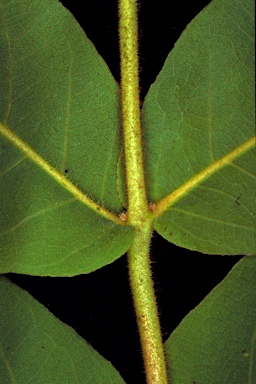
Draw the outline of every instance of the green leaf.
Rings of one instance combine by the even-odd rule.
[[[149,201],[158,203],[155,229],[168,240],[180,246],[210,254],[253,254],[256,250],[256,221],[255,196],[252,192],[256,186],[255,159],[254,93],[254,2],[250,0],[214,0],[189,24],[165,62],[163,69],[150,89],[144,103],[142,116],[145,148],[147,184]]]
[[[49,0],[42,2],[38,0],[17,2],[0,0],[1,23],[0,38],[1,71],[0,76],[0,172],[1,179],[0,188],[1,201],[0,224],[0,271],[41,275],[68,276],[92,271],[113,261],[126,252],[132,242],[133,231],[115,215],[123,209],[117,190],[124,188],[124,183],[117,182],[117,164],[121,149],[119,98],[119,89],[106,65],[73,17],[59,2]]]
[[[5,278],[0,277],[0,310],[1,316],[0,323],[0,369],[1,383],[7,384],[11,383],[24,384],[32,383],[37,384],[47,383],[51,384],[60,383],[65,384],[92,383],[111,383],[115,384],[124,382],[119,374],[108,361],[103,358],[72,329],[57,319],[45,308],[26,292],[13,284]]]
[[[195,383],[200,384],[224,384],[228,383],[237,384],[246,383],[251,384],[255,382],[256,376],[256,311],[255,307],[256,287],[256,257],[245,257],[239,262],[235,266],[227,276],[180,324],[166,342],[168,363],[171,368],[170,383],[174,384],[178,383],[187,384]]]

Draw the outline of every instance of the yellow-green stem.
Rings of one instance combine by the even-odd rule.
[[[145,371],[148,384],[167,384],[167,378],[165,356],[163,347],[157,308],[151,274],[149,252],[151,232],[151,223],[147,222],[144,226],[138,229],[128,255],[130,280],[140,337],[142,348]]]
[[[128,222],[135,227],[135,237],[133,243],[128,252],[128,260],[130,280],[142,348],[145,369],[148,384],[166,384],[167,380],[165,358],[153,285],[151,276],[149,252],[153,218],[147,202],[144,174],[141,133],[140,118],[138,59],[138,40],[136,0],[119,0],[119,27],[121,66],[121,88],[123,131],[124,140],[128,205]]]
[[[125,153],[126,173],[127,177],[128,207],[129,220],[134,224],[138,224],[143,216],[148,210],[145,187],[144,178],[141,136],[140,117],[139,87],[138,66],[137,17],[135,0],[119,0],[119,31],[120,45],[121,67],[121,89],[122,107],[123,129]]]

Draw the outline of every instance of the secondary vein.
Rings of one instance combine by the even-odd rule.
[[[156,204],[154,211],[154,216],[157,217],[159,216],[171,206],[187,194],[191,190],[201,183],[217,171],[226,166],[230,164],[238,157],[251,149],[255,146],[255,141],[256,137],[254,136],[218,160],[211,164],[186,182],[181,186],[161,200],[160,202]]]
[[[64,188],[70,192],[74,197],[82,203],[86,205],[97,213],[106,218],[113,221],[118,224],[125,225],[127,224],[113,213],[102,207],[87,196],[70,181],[56,169],[37,153],[25,142],[10,129],[5,125],[0,123],[0,133],[4,137],[26,155],[26,157],[32,161],[47,173],[57,182]]]

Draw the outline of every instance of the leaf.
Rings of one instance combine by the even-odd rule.
[[[1,314],[0,339],[0,370],[1,382],[5,384],[12,383],[25,384],[32,383],[36,384],[47,383],[73,383],[111,383],[115,384],[124,382],[119,374],[108,361],[102,357],[88,344],[69,327],[58,320],[44,307],[26,292],[13,284],[5,278],[0,277],[0,310]]]
[[[117,164],[121,149],[119,101],[119,89],[106,65],[73,17],[59,2],[49,0],[42,2],[38,0],[17,2],[0,0],[1,12],[0,53],[1,58],[0,91],[0,170],[1,180],[0,247],[1,251],[0,271],[55,276],[68,276],[90,272],[112,262],[126,252],[133,238],[133,231],[115,215],[123,209],[116,189],[124,188],[124,184],[117,183]]]
[[[245,257],[236,264],[224,280],[183,320],[166,342],[168,363],[171,368],[171,375],[170,382],[174,384],[178,383],[189,384],[193,383],[200,384],[224,384],[228,383],[237,384],[255,382],[256,374],[256,315],[255,305],[256,285],[256,257]]]
[[[145,151],[148,194],[149,201],[157,203],[155,229],[166,239],[180,246],[210,254],[252,254],[256,252],[255,187],[256,183],[255,164],[254,87],[254,44],[253,11],[254,5],[252,0],[214,0],[189,24],[165,62],[163,69],[150,89],[144,103],[142,116]]]

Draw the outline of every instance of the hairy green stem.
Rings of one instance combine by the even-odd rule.
[[[136,235],[128,254],[129,266],[129,271],[131,286],[139,331],[142,348],[147,384],[167,384],[167,378],[165,358],[159,321],[157,308],[151,275],[149,251],[151,232],[151,223],[147,222],[141,229],[137,229]]]
[[[138,62],[138,41],[136,0],[119,0],[119,27],[121,66],[121,87],[122,109],[124,143],[128,200],[128,223],[135,227],[135,237],[133,243],[128,252],[128,260],[130,280],[140,337],[147,380],[147,384],[167,384],[166,366],[156,302],[151,274],[149,252],[151,235],[153,223],[153,215],[149,208],[146,196],[143,161],[140,118]]]
[[[133,224],[139,224],[141,217],[148,209],[145,187],[142,151],[140,119],[139,81],[138,72],[138,50],[136,0],[119,0],[119,29],[120,45],[121,67],[121,88],[122,106],[123,128],[125,151],[125,160],[126,166],[129,212],[132,216]]]

